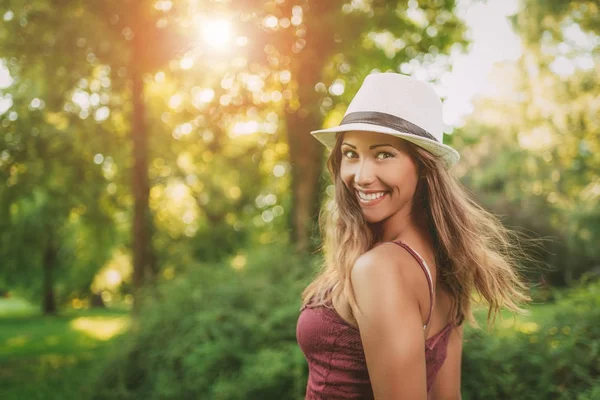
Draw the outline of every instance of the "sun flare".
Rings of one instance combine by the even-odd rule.
[[[204,42],[215,49],[219,50],[223,50],[230,44],[233,34],[232,24],[227,20],[223,19],[205,20],[200,21],[201,37]]]

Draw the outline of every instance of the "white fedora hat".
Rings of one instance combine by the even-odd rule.
[[[444,166],[448,169],[458,162],[460,157],[458,152],[449,146],[443,144],[443,129],[442,104],[440,98],[429,84],[401,74],[393,73],[377,73],[368,75],[355,96],[349,105],[340,125],[332,128],[312,131],[312,135],[330,149],[334,148],[337,133],[351,131],[367,131],[393,135],[411,142],[427,150],[440,158]]]

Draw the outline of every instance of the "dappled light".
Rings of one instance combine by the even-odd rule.
[[[246,265],[247,261],[247,259],[245,255],[237,254],[231,261],[231,265],[234,269],[239,270],[243,269]]]
[[[129,320],[126,318],[114,318],[110,319],[106,318],[81,317],[73,320],[70,324],[71,328],[87,335],[95,339],[104,341],[109,340],[123,332],[129,325]]]
[[[29,337],[26,335],[20,335],[12,337],[11,337],[6,340],[5,345],[8,347],[21,347],[26,345],[29,341]]]

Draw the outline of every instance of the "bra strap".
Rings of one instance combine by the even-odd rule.
[[[429,314],[425,323],[424,328],[425,329],[429,323],[432,313],[434,302],[434,298],[433,283],[431,273],[426,263],[422,257],[414,250],[410,246],[399,240],[392,241],[392,242],[404,248],[408,253],[412,255],[419,264],[424,272],[426,276],[428,284],[430,297],[430,303]]]

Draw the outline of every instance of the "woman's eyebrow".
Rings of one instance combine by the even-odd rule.
[[[369,147],[370,150],[378,147],[382,147],[387,146],[391,147],[396,148],[396,147],[390,144],[374,144]],[[356,149],[356,146],[353,145],[346,142],[344,142],[343,145],[346,145],[354,149]]]
[[[391,144],[387,144],[387,143],[385,144],[376,144],[369,147],[369,149],[373,149],[379,147],[383,147],[387,146],[395,148],[397,148]]]

